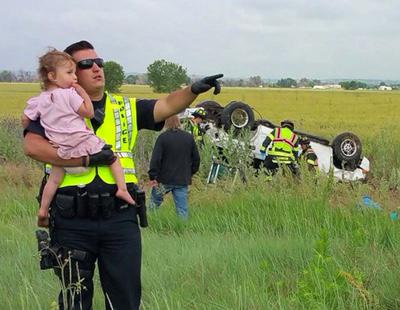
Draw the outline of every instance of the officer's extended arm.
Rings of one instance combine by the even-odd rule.
[[[206,77],[194,83],[189,87],[173,92],[166,97],[158,99],[156,103],[154,110],[154,118],[155,122],[159,122],[165,120],[165,119],[182,111],[189,106],[196,98],[199,94],[207,91],[214,87],[214,94],[219,94],[221,87],[217,79],[223,77],[223,74],[216,74],[218,75],[210,76]]]

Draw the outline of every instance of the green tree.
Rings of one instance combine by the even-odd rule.
[[[367,88],[367,84],[359,81],[355,81],[354,80],[350,81],[343,81],[339,83],[343,89],[348,90],[364,89]]]
[[[10,82],[15,81],[15,74],[13,72],[6,70],[4,70],[0,72],[0,82]]]
[[[125,79],[125,83],[128,84],[136,84],[137,81],[139,77],[137,76],[139,75],[135,75],[131,74],[132,75],[128,75]]]
[[[277,87],[286,88],[297,87],[297,81],[291,78],[287,78],[285,79],[280,79],[276,84]]]
[[[251,76],[248,81],[248,85],[251,87],[258,87],[263,85],[263,82],[261,77],[259,76]]]
[[[105,83],[105,89],[110,92],[119,92],[119,89],[123,83],[125,75],[123,69],[123,67],[119,64],[113,61],[108,61],[104,63]]]
[[[156,61],[147,67],[147,72],[149,85],[151,86],[156,93],[168,93],[178,89],[182,86],[180,85],[189,83],[189,78],[187,75],[186,69],[179,65],[162,59]]]

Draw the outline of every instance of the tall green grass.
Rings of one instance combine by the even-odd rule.
[[[400,270],[398,255],[399,247],[399,222],[392,222],[386,210],[381,211],[355,208],[368,185],[356,185],[352,190],[348,185],[331,182],[328,177],[319,179],[318,191],[312,189],[316,181],[311,179],[299,184],[278,177],[271,182],[263,178],[244,187],[239,183],[232,185],[230,179],[217,186],[206,186],[197,180],[191,191],[190,221],[186,223],[177,219],[170,198],[158,211],[149,213],[150,228],[143,230],[143,297],[144,309],[303,309],[320,308],[331,309],[394,309],[400,306],[398,295]],[[36,204],[28,193],[19,193],[20,186],[9,186],[8,194],[0,197],[1,211],[0,230],[2,234],[0,245],[3,249],[0,260],[1,265],[0,297],[10,309],[47,309],[55,299],[58,286],[56,278],[51,276],[51,272],[39,272],[34,236]],[[97,279],[96,303],[101,309],[102,297]],[[343,201],[339,202],[334,199],[339,194],[343,196]]]

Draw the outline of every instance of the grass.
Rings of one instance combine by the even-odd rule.
[[[191,220],[187,223],[177,221],[170,198],[158,212],[149,214],[150,227],[143,231],[143,297],[144,309],[308,309],[312,308],[341,309],[360,309],[378,307],[392,309],[400,307],[399,290],[400,263],[397,254],[400,249],[399,237],[399,224],[390,220],[387,211],[359,210],[354,207],[367,186],[361,184],[350,190],[345,184],[333,184],[326,178],[319,179],[319,193],[313,193],[311,180],[305,184],[292,184],[278,178],[272,182],[255,183],[253,179],[247,188],[222,181],[219,186],[205,186],[197,181],[191,192]],[[0,298],[13,308],[24,309],[46,309],[55,299],[58,286],[51,272],[39,272],[38,261],[33,233],[35,229],[34,216],[37,207],[30,191],[20,192],[21,184],[8,187],[8,191],[0,199],[0,230],[3,236],[0,245],[3,249],[0,260],[1,265]],[[97,278],[96,304],[101,309],[102,299]],[[345,196],[341,203],[333,204],[338,193]]]
[[[237,99],[249,102],[275,123],[283,118],[293,118],[308,131],[328,137],[350,129],[362,137],[365,153],[370,158],[373,172],[368,183],[338,183],[325,176],[315,178],[304,170],[302,182],[297,182],[279,175],[271,181],[250,175],[246,185],[229,177],[215,185],[205,185],[204,180],[209,168],[209,154],[204,154],[200,172],[191,188],[190,221],[186,223],[177,220],[170,196],[157,213],[149,213],[150,228],[143,230],[143,309],[400,309],[399,289],[400,265],[399,221],[391,221],[389,213],[398,208],[400,179],[399,145],[397,136],[398,93],[326,91],[245,89],[226,89],[217,99],[222,103]],[[21,155],[21,131],[16,117],[23,107],[23,101],[38,92],[38,85],[16,85],[0,84],[0,103],[14,102],[15,106],[1,109],[3,116],[0,120],[0,217],[0,298],[3,309],[50,309],[55,302],[59,285],[51,271],[40,272],[34,235],[37,204],[34,198],[41,177],[40,166]],[[136,153],[140,164],[139,168],[144,176],[154,135],[142,131]],[[381,204],[382,211],[356,207],[365,193]],[[136,93],[140,97],[154,97],[147,87],[125,87],[121,90],[126,94]],[[96,277],[95,309],[103,309],[103,298],[98,277]],[[344,110],[352,114],[340,117],[335,112]]]

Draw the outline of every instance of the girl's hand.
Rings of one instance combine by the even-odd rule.
[[[88,96],[87,92],[77,83],[75,83],[71,86],[74,87],[77,93],[82,97]]]

